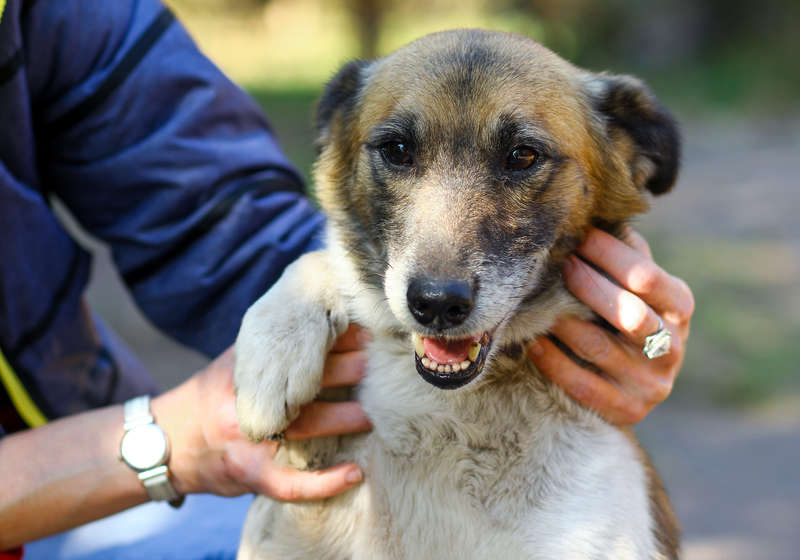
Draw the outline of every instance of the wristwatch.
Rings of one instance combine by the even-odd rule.
[[[185,497],[176,491],[171,481],[167,464],[170,453],[169,442],[166,434],[156,423],[150,409],[150,396],[144,395],[128,400],[124,405],[124,432],[120,444],[120,459],[137,473],[150,499],[154,501],[166,501],[173,507],[181,507]]]

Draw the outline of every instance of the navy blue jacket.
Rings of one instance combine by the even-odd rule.
[[[85,229],[110,245],[115,263],[141,309],[162,330],[183,343],[212,356],[232,344],[243,312],[299,254],[319,246],[324,219],[302,195],[302,180],[281,151],[257,105],[200,53],[183,28],[157,0],[27,0],[9,0],[0,23],[0,294],[0,349],[7,363],[45,417],[56,417],[156,390],[151,378],[138,368],[82,301],[91,258],[66,232],[50,208],[53,197],[62,201]]]

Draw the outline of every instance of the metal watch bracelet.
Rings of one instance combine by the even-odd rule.
[[[150,398],[146,394],[129,400],[124,404],[124,432],[120,445],[120,459],[136,472],[150,499],[154,501],[167,501],[172,507],[181,507],[185,497],[178,493],[173,486],[167,464],[170,456],[169,441],[167,435],[156,423],[150,409]]]

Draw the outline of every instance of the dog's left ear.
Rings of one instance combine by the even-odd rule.
[[[357,103],[363,80],[364,71],[371,63],[363,60],[352,60],[343,66],[327,84],[317,106],[316,115],[316,147],[319,152],[329,143],[336,127],[337,123],[347,123]]]
[[[674,119],[660,104],[655,96],[643,82],[631,76],[621,76],[602,73],[590,75],[587,79],[587,88],[594,108],[605,122],[608,136],[612,143],[619,143],[626,136],[632,143],[632,153],[626,154],[631,168],[631,176],[636,187],[647,190],[656,195],[669,191],[676,181],[680,160],[681,144],[679,132]]]

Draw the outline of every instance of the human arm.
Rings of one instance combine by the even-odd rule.
[[[115,2],[76,1],[32,4],[24,21],[30,90],[37,121],[37,166],[41,175],[41,190],[60,198],[84,228],[110,245],[115,263],[141,309],[155,325],[179,341],[209,355],[217,355],[233,342],[244,311],[279,277],[284,267],[306,251],[319,247],[324,218],[303,195],[303,180],[282,152],[259,107],[202,54],[182,27],[157,0],[122,0]]]
[[[597,325],[574,318],[561,319],[550,332],[579,357],[600,369],[602,375],[580,366],[572,360],[547,337],[540,337],[529,349],[529,355],[540,371],[558,383],[572,398],[617,425],[631,425],[637,423],[669,395],[684,358],[694,304],[692,293],[684,281],[669,274],[655,263],[647,243],[637,232],[629,229],[623,242],[600,230],[593,229],[584,243],[567,261],[562,274],[568,289],[620,332],[615,334]],[[642,352],[644,338],[658,331],[658,316],[662,317],[664,326],[672,333],[671,351],[667,355],[650,360]],[[615,284],[585,262],[592,263],[609,274],[619,285]]]
[[[116,405],[64,418],[38,428],[0,438],[0,476],[4,482],[0,500],[0,551],[5,549],[106,516],[147,501],[147,496],[135,473],[118,459],[119,444],[122,433],[122,405]],[[361,470],[351,462],[320,471],[302,472],[277,466],[272,461],[278,445],[271,442],[251,443],[240,434],[236,420],[232,381],[233,351],[229,349],[204,370],[152,401],[152,410],[157,422],[169,436],[171,445],[170,470],[178,493],[207,492],[230,496],[250,492],[261,493],[285,501],[309,500],[335,494],[354,486],[361,478]],[[370,427],[358,403],[315,403],[304,408],[300,416],[287,430],[286,438],[294,439],[361,431]],[[323,386],[353,385],[361,378],[365,356],[359,351],[358,330],[352,327],[337,342],[326,363]]]

